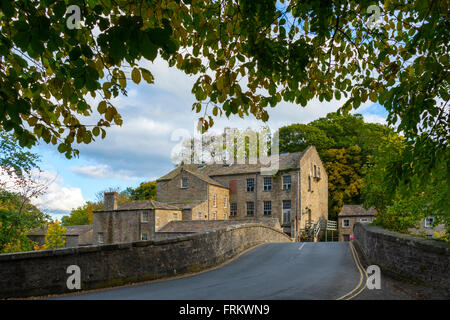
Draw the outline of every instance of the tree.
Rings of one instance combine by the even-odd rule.
[[[153,61],[158,56],[168,61],[170,65],[198,78],[191,90],[197,100],[192,109],[203,114],[201,118],[205,131],[214,124],[213,116],[236,114],[242,117],[252,114],[263,121],[268,119],[267,108],[275,106],[283,100],[305,106],[312,99],[326,100],[346,98],[341,111],[347,112],[367,101],[378,102],[388,110],[388,122],[393,124],[399,121],[399,129],[409,138],[428,137],[427,147],[442,148],[448,139],[449,62],[448,45],[448,1],[416,0],[393,0],[376,7],[380,14],[372,16],[372,1],[330,0],[285,1],[261,0],[193,1],[189,0],[137,1],[72,0],[70,4],[78,5],[82,21],[80,30],[70,25],[73,15],[65,14],[67,7],[64,1],[46,1],[6,0],[1,2],[0,37],[1,70],[0,75],[0,102],[4,107],[0,113],[0,125],[7,131],[14,130],[23,146],[32,146],[40,139],[58,146],[59,151],[69,157],[79,154],[72,143],[91,143],[98,135],[105,136],[105,128],[114,124],[121,125],[122,120],[110,99],[126,92],[128,77],[138,84],[142,79],[151,84],[154,80],[150,71],[138,64],[142,59]],[[93,115],[97,109],[101,119],[94,124],[82,123],[79,118]],[[86,95],[102,98],[97,106],[88,104]]]
[[[27,233],[31,230],[43,226],[49,218],[49,216],[41,212],[34,206],[28,203],[23,204],[20,195],[10,192],[4,190],[0,190],[0,253],[27,251],[33,250],[33,242],[27,237]]]
[[[337,216],[341,210],[343,204],[357,204],[361,202],[360,197],[360,189],[362,185],[363,179],[361,171],[363,162],[362,161],[361,149],[357,146],[350,146],[352,147],[337,149],[331,149],[324,151],[322,161],[328,175],[329,208],[328,212],[330,220],[337,220]]]
[[[147,182],[143,182],[135,189],[131,189],[130,195],[132,200],[156,200],[157,193],[156,186],[156,181],[151,181]]]
[[[407,232],[409,228],[413,228],[425,218],[430,216],[435,218],[434,225],[443,224],[447,226],[447,237],[450,232],[450,202],[448,180],[450,152],[444,153],[443,161],[430,172],[426,172],[427,179],[421,178],[415,167],[407,164],[412,164],[411,157],[413,153],[411,146],[407,140],[401,137],[389,135],[380,140],[377,150],[370,158],[364,169],[365,175],[365,182],[361,192],[366,207],[373,206],[377,211],[376,223],[382,227],[397,231]],[[401,171],[409,172],[408,180],[404,180]],[[406,164],[407,168],[401,168]]]
[[[101,203],[97,203],[88,201],[85,204],[75,209],[72,209],[70,215],[62,217],[61,222],[63,226],[82,225],[87,225],[93,223],[93,211],[101,209],[103,205]]]
[[[26,251],[32,249],[32,243],[26,235],[31,229],[42,226],[50,217],[42,213],[37,208],[30,204],[31,199],[44,193],[47,187],[50,182],[44,178],[40,177],[40,171],[37,165],[39,161],[38,155],[25,151],[19,146],[19,142],[13,135],[0,132],[0,243],[0,252],[7,252]]]
[[[48,224],[47,231],[45,238],[45,243],[42,248],[43,249],[55,249],[64,247],[65,243],[65,240],[66,236],[65,237],[66,228],[60,225],[60,223],[57,219],[55,222]]]
[[[318,119],[307,124],[295,124],[279,128],[280,146],[280,152],[292,152],[303,151],[308,145],[314,145],[318,151],[328,175],[329,207],[328,213],[331,220],[336,219],[344,203],[349,204],[361,204],[360,190],[364,182],[364,173],[362,169],[367,162],[369,157],[374,153],[382,137],[393,132],[388,127],[379,124],[365,123],[360,114],[343,116],[336,113],[330,113],[326,117]]]

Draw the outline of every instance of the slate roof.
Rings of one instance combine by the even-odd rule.
[[[179,202],[172,202],[168,203],[169,205],[174,206],[181,210],[184,209],[191,209],[207,201],[203,200],[197,200],[199,201],[191,200],[193,201]]]
[[[66,229],[65,235],[69,236],[74,235],[78,235],[91,231],[93,227],[93,225],[77,225],[73,226],[64,226]],[[41,235],[45,236],[47,232],[47,226],[46,226],[42,228],[36,228],[32,230],[27,234],[29,235],[34,235],[38,236]]]
[[[153,209],[158,209],[175,210],[179,210],[179,208],[175,206],[160,202],[153,200],[138,200],[140,201],[136,201],[126,202],[118,205],[117,210],[134,210]]]
[[[361,216],[373,216],[376,212],[375,208],[370,208],[366,210],[361,206],[363,205],[343,205],[341,211],[338,216],[340,217]]]
[[[217,164],[207,164],[203,165],[195,164],[185,164],[173,170],[156,181],[161,181],[170,180],[176,177],[180,172],[183,169],[199,177],[206,178],[203,180],[213,184],[221,184],[211,178],[217,176],[253,173],[260,172],[261,168],[268,167],[261,163],[251,164],[249,159],[249,164],[233,164],[229,165]],[[278,161],[279,170],[294,169],[299,169],[300,161],[301,158],[311,146],[310,146],[302,152],[284,154],[280,154]]]

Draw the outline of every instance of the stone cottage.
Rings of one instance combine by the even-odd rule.
[[[372,222],[375,218],[376,209],[371,208],[367,210],[361,205],[346,205],[344,204],[338,216],[338,227],[339,241],[349,241],[350,237],[353,233],[353,227],[356,222]]]
[[[125,242],[132,242],[142,240],[150,240],[156,231],[170,221],[182,219],[182,211],[177,207],[156,201],[152,200],[127,202],[122,204],[117,204],[118,194],[115,192],[107,192],[104,198],[104,210],[94,212],[93,219],[93,224],[94,244],[107,244]]]

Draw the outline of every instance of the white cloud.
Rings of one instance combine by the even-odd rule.
[[[71,167],[72,172],[76,173],[89,178],[98,179],[106,179],[117,178],[126,181],[134,181],[138,178],[133,176],[129,173],[124,170],[116,171],[112,169],[109,165],[81,165],[77,166]]]
[[[30,202],[38,208],[39,210],[50,213],[68,213],[72,209],[84,204],[85,202],[80,188],[71,187],[70,185],[65,184],[62,178],[57,175],[57,173],[50,171],[44,171],[32,170],[30,176],[30,181],[25,184],[18,183],[12,177],[7,175],[2,171],[0,174],[1,181],[6,184],[4,186],[6,190],[29,196],[44,186],[45,191],[35,197],[30,197]]]
[[[363,113],[363,117],[365,122],[373,123],[377,123],[385,125],[387,124],[386,118],[382,116],[375,114],[367,113]]]

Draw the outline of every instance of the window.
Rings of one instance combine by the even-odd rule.
[[[228,201],[227,197],[224,197],[224,208],[227,208],[228,202]]]
[[[272,190],[272,177],[264,177],[264,191],[268,191]]]
[[[217,212],[214,212],[213,215],[213,219],[216,220],[217,220]]]
[[[311,176],[309,176],[308,179],[308,191],[312,191],[311,180]]]
[[[230,206],[230,216],[233,217],[237,215],[237,203],[231,203]]]
[[[144,212],[142,213],[141,214],[141,223],[148,223],[148,213]]]
[[[288,224],[290,221],[291,204],[291,200],[283,200],[283,222],[284,224]]]
[[[98,233],[98,244],[104,244],[104,234],[102,233]]]
[[[142,233],[141,236],[141,240],[148,240],[148,234],[146,233]]]
[[[369,222],[369,219],[367,218],[360,218],[360,222]]]
[[[272,213],[271,201],[264,201],[264,214],[265,216],[273,214]]]
[[[291,200],[283,200],[283,209],[291,209]]]
[[[317,177],[317,168],[315,164],[314,167],[314,177]]]
[[[178,220],[178,213],[173,213],[173,218],[174,220]]]
[[[182,177],[181,184],[181,188],[187,188],[188,186],[188,178],[184,177],[183,179]]]
[[[321,171],[319,166],[318,168],[318,177],[320,180],[321,176]]]
[[[434,217],[428,217],[426,218],[425,219],[425,227],[427,228],[431,228],[434,221]]]
[[[345,228],[349,228],[350,226],[350,220],[348,219],[343,219],[342,223],[342,227]]]
[[[290,190],[291,188],[291,177],[290,175],[288,176],[283,176],[283,190]]]
[[[217,196],[218,195],[214,194],[213,199],[213,207],[217,207]]]
[[[247,180],[247,192],[254,192],[254,178],[250,178],[248,179]]]
[[[247,216],[253,216],[254,214],[254,202],[247,202]]]

